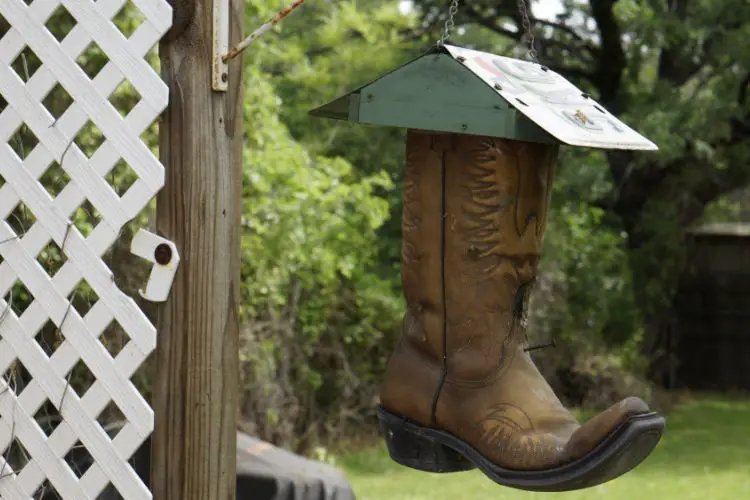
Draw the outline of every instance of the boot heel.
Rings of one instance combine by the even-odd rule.
[[[475,466],[462,455],[454,450],[433,440],[419,431],[419,427],[381,408],[379,412],[380,427],[383,433],[387,448],[392,459],[403,466],[422,471],[437,473],[447,473],[473,470]]]

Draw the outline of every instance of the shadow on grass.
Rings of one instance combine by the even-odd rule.
[[[353,473],[359,475],[382,475],[390,473],[397,473],[406,470],[402,466],[392,461],[389,456],[384,444],[380,444],[369,450],[342,457],[338,462],[339,466],[349,473]]]
[[[738,468],[750,471],[750,398],[734,400],[707,397],[688,402],[675,409],[667,418],[666,432],[656,450],[636,472],[644,474],[662,474],[667,470],[687,474]],[[349,473],[362,476],[396,474],[407,470],[389,459],[385,446],[381,444],[373,449],[341,457],[339,464]]]

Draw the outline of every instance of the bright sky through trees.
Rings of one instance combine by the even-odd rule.
[[[532,11],[536,17],[544,19],[554,19],[555,16],[563,10],[562,4],[560,0],[536,0],[532,2]],[[400,5],[401,11],[405,13],[411,9],[412,5],[412,0],[401,0]]]

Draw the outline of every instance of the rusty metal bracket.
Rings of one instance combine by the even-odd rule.
[[[225,93],[228,89],[228,65],[225,56],[229,49],[229,4],[230,0],[213,0],[213,24],[212,47],[212,90]]]

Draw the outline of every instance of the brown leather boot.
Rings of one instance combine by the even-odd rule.
[[[563,491],[583,488],[606,482],[634,468],[651,453],[662,435],[665,420],[638,398],[627,398],[582,425],[565,409],[524,349],[526,309],[542,246],[557,150],[554,146],[466,135],[408,132],[403,220],[402,281],[407,307],[402,338],[387,367],[381,393],[380,419],[391,457],[405,466],[433,472],[454,472],[478,467],[490,478],[503,485],[536,491]]]

